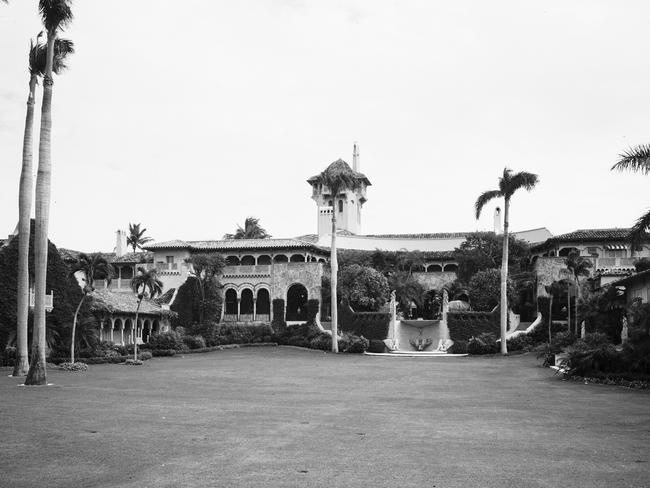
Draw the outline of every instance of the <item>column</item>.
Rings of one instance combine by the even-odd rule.
[[[102,320],[100,320],[99,323],[99,337],[100,343],[103,339],[103,325],[104,325]]]
[[[256,297],[254,294],[253,301],[253,321],[257,320],[256,319]]]
[[[113,342],[114,342],[114,318],[110,318],[110,341]]]
[[[121,341],[121,345],[123,346],[125,345],[124,338],[124,323],[125,322],[121,321],[120,333]]]
[[[241,298],[239,295],[237,298],[237,320],[239,323],[240,319],[240,310]]]

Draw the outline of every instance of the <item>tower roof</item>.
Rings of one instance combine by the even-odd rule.
[[[327,167],[326,171],[338,173],[343,173],[347,174],[351,177],[362,181],[366,185],[370,187],[371,183],[366,176],[362,173],[353,170],[349,165],[349,164],[342,159],[338,159],[332,163]],[[307,182],[311,184],[315,183],[320,182],[321,178],[321,173],[308,179]]]

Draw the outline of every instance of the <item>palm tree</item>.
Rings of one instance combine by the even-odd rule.
[[[545,289],[549,296],[549,306],[548,329],[548,334],[549,348],[552,340],[552,311],[553,301],[555,296],[560,296],[568,287],[568,282],[562,280],[558,281],[555,281],[550,284],[545,286]]]
[[[152,241],[153,239],[149,237],[145,237],[144,234],[147,230],[146,228],[140,229],[141,223],[133,224],[129,223],[129,235],[127,238],[127,244],[133,248],[133,252],[136,252],[138,248],[142,249],[142,246],[147,243]]]
[[[247,217],[243,227],[238,225],[237,231],[233,234],[225,234],[223,239],[261,239],[270,238],[271,236],[259,223],[259,219],[254,217]]]
[[[330,256],[331,278],[331,316],[332,348],[332,353],[338,353],[338,336],[337,283],[338,268],[336,244],[336,201],[339,194],[347,190],[357,190],[361,185],[362,179],[362,175],[353,171],[347,163],[341,159],[339,159],[327,167],[319,176],[320,183],[330,191],[332,211],[331,214],[331,252]]]
[[[29,61],[29,90],[24,133],[22,163],[19,191],[19,246],[17,292],[17,339],[16,360],[12,376],[25,376],[29,370],[28,353],[28,318],[29,296],[29,272],[28,268],[30,231],[30,220],[33,191],[32,161],[33,151],[33,127],[35,92],[39,76],[43,76],[46,68],[46,45],[40,42],[41,33],[36,37],[36,42],[30,40]],[[52,71],[58,75],[66,66],[65,61],[68,54],[74,53],[73,42],[63,39],[57,39],[55,45],[55,55]]]
[[[641,173],[645,175],[650,174],[650,144],[643,144],[629,149],[620,155],[620,160],[610,169],[622,171],[627,170]],[[629,236],[632,252],[647,238],[647,233],[650,229],[650,210],[637,219],[631,230]]]
[[[39,164],[35,192],[35,237],[34,242],[35,268],[35,278],[34,333],[31,362],[25,384],[30,385],[43,385],[47,383],[45,350],[46,346],[46,329],[45,306],[49,219],[51,184],[51,143],[53,72],[55,53],[55,43],[59,31],[71,22],[73,16],[69,0],[39,0],[39,11],[47,33],[47,43],[46,60],[43,84],[43,93],[39,147]]]
[[[589,259],[582,257],[578,251],[571,251],[565,260],[565,264],[572,276],[574,284],[576,288],[575,319],[575,324],[576,330],[578,325],[578,303],[582,297],[582,293],[580,281],[580,276],[589,276],[592,263]],[[583,319],[581,323],[581,337],[584,338],[586,333],[585,323]],[[569,317],[570,315],[570,301],[569,303]]]
[[[137,337],[138,317],[141,304],[144,297],[146,296],[151,300],[162,293],[163,284],[157,277],[156,269],[147,270],[139,266],[136,276],[131,280],[131,287],[138,299],[135,318],[134,345],[134,360],[137,360]]]
[[[509,212],[510,200],[516,191],[523,188],[529,191],[533,189],[538,182],[538,175],[525,172],[513,173],[509,168],[504,168],[503,175],[499,179],[499,189],[485,192],[479,196],[475,204],[476,219],[478,219],[483,208],[490,200],[497,198],[504,198],[503,248],[503,252],[501,272],[501,319],[500,323],[501,333],[501,354],[507,355],[506,337],[508,312],[507,291],[508,265],[509,223]]]
[[[71,363],[75,362],[74,353],[75,355],[75,334],[79,312],[88,294],[94,291],[94,279],[105,279],[110,283],[114,273],[112,265],[103,257],[98,253],[88,255],[81,253],[72,268],[72,273],[83,272],[85,284],[83,288],[83,295],[76,309],[74,316],[71,337]]]

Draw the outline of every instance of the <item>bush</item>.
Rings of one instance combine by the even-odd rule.
[[[144,350],[140,350],[139,348],[138,353],[138,359],[142,360],[144,360],[142,361],[152,359],[153,355],[151,351]]]
[[[340,330],[352,333],[355,335],[362,336],[370,340],[375,339],[382,340],[387,338],[390,320],[390,314],[385,312],[353,312],[346,306],[339,307],[340,326]]]
[[[126,365],[138,366],[143,364],[143,361],[139,360],[129,359],[128,358],[125,362]]]
[[[525,334],[520,334],[507,340],[507,351],[530,351],[533,345],[531,338]]]
[[[365,337],[361,336],[350,336],[350,344],[344,352],[351,353],[364,353],[368,349],[369,345],[369,341]]]
[[[458,341],[454,341],[454,342],[451,347],[447,350],[448,353],[455,354],[467,354],[468,352],[468,341],[459,340]]]
[[[171,331],[154,334],[150,337],[147,348],[153,351],[158,350],[168,350],[172,349],[176,351],[182,351],[186,349],[186,346],[182,338],[182,334],[179,331],[180,327],[175,331]]]
[[[576,374],[582,376],[589,376],[595,373],[604,372],[618,373],[624,370],[624,362],[621,354],[612,343],[603,343],[593,346],[588,344],[587,341],[579,340],[574,345],[567,347],[566,352],[567,356],[566,363],[570,369],[572,374]]]
[[[472,337],[476,337],[483,333],[492,333],[496,335],[500,334],[499,317],[497,313],[485,312],[476,312],[467,311],[463,312],[451,312],[447,314],[447,323],[452,341],[469,341]]]
[[[493,354],[498,352],[498,345],[496,341],[496,336],[491,333],[483,333],[478,336],[474,337],[470,339],[467,345],[467,353],[474,355]]]
[[[273,316],[272,325],[273,329],[277,334],[281,334],[285,330],[287,325],[285,319],[285,304],[284,299],[278,298],[272,301]]]
[[[16,358],[16,347],[6,347],[3,353],[1,358],[0,365],[5,366],[14,366]]]
[[[190,349],[201,349],[206,347],[206,341],[203,337],[198,335],[193,336],[187,335],[182,336],[182,340],[186,346]]]
[[[64,362],[60,364],[59,365],[59,369],[67,371],[75,372],[78,371],[87,371],[88,367],[87,363],[81,362],[77,362],[73,363],[69,362]]]
[[[153,357],[162,357],[173,356],[178,352],[174,349],[156,349],[151,351]]]
[[[384,340],[375,339],[371,339],[369,342],[368,351],[374,353],[384,353],[386,349],[386,347],[383,341]]]

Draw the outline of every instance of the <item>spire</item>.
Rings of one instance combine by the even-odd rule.
[[[360,170],[360,160],[358,144],[355,140],[353,147],[353,170],[357,172],[361,171]]]

